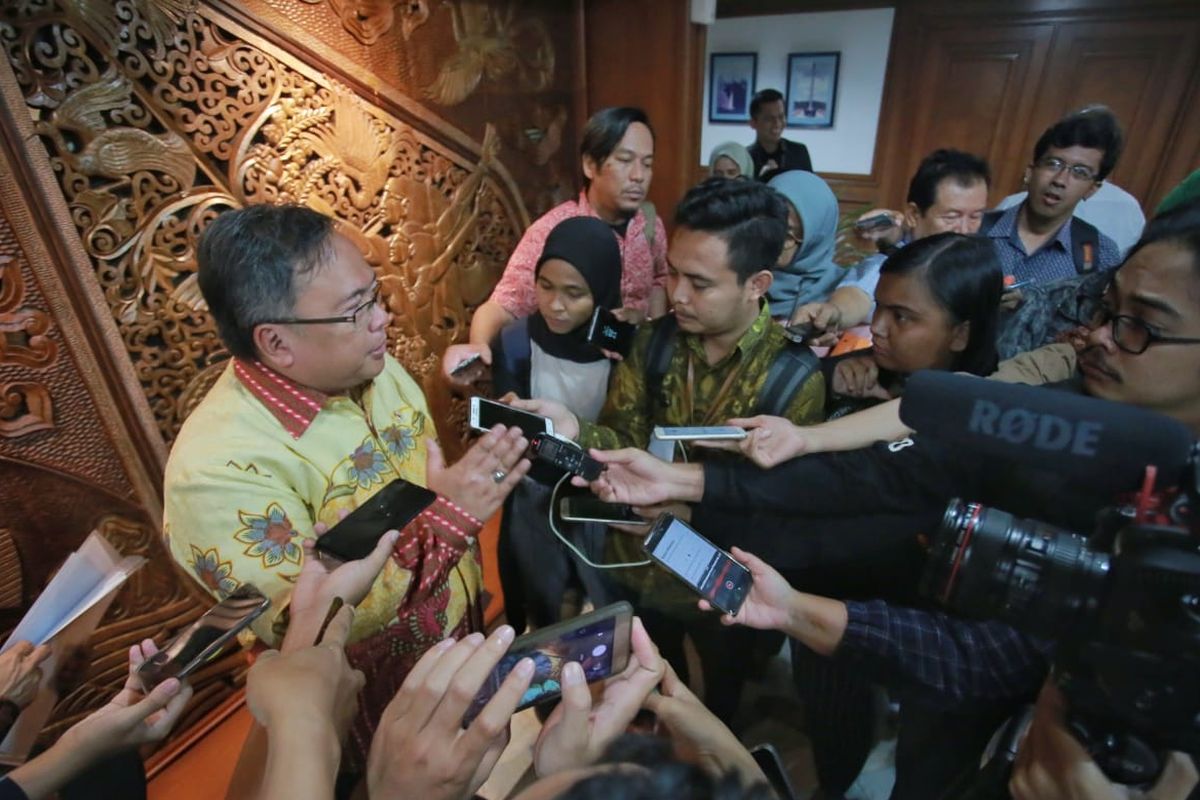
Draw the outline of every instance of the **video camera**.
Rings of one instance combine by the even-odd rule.
[[[1113,489],[1114,504],[1100,512],[1094,531],[1086,535],[957,499],[950,503],[933,543],[921,591],[966,616],[1001,619],[1028,634],[1057,642],[1052,673],[1067,702],[1070,728],[1110,779],[1128,785],[1150,784],[1161,771],[1165,754],[1171,749],[1200,755],[1200,530],[1194,510],[1200,494],[1195,466],[1197,447],[1187,427],[1151,412],[1052,390],[1008,385],[962,376],[919,372],[909,383],[900,409],[903,421],[921,433],[969,447],[973,452],[1064,470],[1091,485]]]

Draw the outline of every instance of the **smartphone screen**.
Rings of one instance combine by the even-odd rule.
[[[650,557],[685,582],[717,609],[729,614],[736,614],[751,587],[751,576],[747,569],[686,524],[669,514],[663,514],[655,523],[645,542],[645,548]]]
[[[540,433],[553,434],[553,424],[549,418],[538,415],[479,397],[473,397],[471,403],[471,427],[477,430],[487,431],[497,424],[501,424],[507,427],[517,427],[521,429],[528,440]]]
[[[636,514],[631,507],[625,504],[608,503],[592,495],[579,495],[563,498],[560,502],[560,514],[564,520],[576,522],[595,522],[649,525],[650,521]]]
[[[611,311],[598,307],[594,311],[588,334],[588,341],[600,348],[626,355],[632,343],[636,326],[619,320]]]
[[[491,699],[515,666],[524,658],[532,658],[536,670],[517,710],[561,696],[561,675],[563,666],[570,661],[581,663],[587,683],[602,680],[624,670],[627,665],[630,651],[630,634],[633,612],[632,606],[626,602],[620,602],[517,638],[486,680],[464,716],[463,727],[467,726]]]
[[[146,692],[169,677],[185,678],[213,657],[231,640],[269,607],[270,601],[251,584],[245,583],[240,586],[225,599],[209,610],[156,654],[145,661],[137,670]]]
[[[367,556],[386,532],[393,529],[401,530],[436,499],[437,495],[433,491],[401,479],[395,479],[368,499],[316,540],[315,548],[344,561],[358,560]]]

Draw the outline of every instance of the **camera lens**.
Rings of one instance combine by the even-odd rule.
[[[922,593],[937,599],[958,613],[981,618],[999,617],[1035,635],[1061,637],[1064,631],[1079,632],[1077,628],[1090,618],[1101,600],[1104,580],[1109,570],[1109,554],[1088,550],[1085,537],[1041,522],[1016,518],[1011,514],[974,503],[965,503],[956,499],[949,503],[933,545],[923,581]]]

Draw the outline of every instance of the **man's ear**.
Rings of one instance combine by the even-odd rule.
[[[904,213],[904,224],[906,229],[910,231],[914,230],[917,224],[918,218],[922,215],[916,204],[910,201],[906,203]]]
[[[751,297],[756,301],[765,296],[773,282],[773,273],[769,270],[761,270],[747,279],[746,284]]]
[[[1087,190],[1081,199],[1086,200],[1093,196],[1103,186],[1103,181],[1100,180],[1093,183],[1092,187]]]
[[[599,172],[600,165],[596,162],[592,156],[588,155],[583,155],[581,159],[581,164],[583,172],[589,182],[595,180]]]
[[[1032,176],[1033,165],[1031,164],[1025,167],[1023,173],[1022,182],[1022,186],[1027,189]]]
[[[969,343],[971,321],[964,321],[955,326],[950,344],[950,351],[960,353],[964,351]]]
[[[273,369],[288,368],[294,363],[295,358],[289,340],[280,327],[273,324],[260,324],[253,329],[252,338],[258,356],[262,362]]]

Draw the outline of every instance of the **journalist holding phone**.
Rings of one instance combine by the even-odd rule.
[[[438,498],[400,531],[390,555],[359,604],[348,638],[348,659],[367,678],[349,748],[361,763],[380,713],[423,652],[448,635],[464,635],[482,626],[480,567],[476,534],[528,469],[522,433],[499,426],[479,439],[455,465],[445,464],[420,386],[387,352],[387,311],[376,275],[352,241],[337,232],[331,219],[302,207],[258,205],[224,212],[207,227],[198,247],[199,285],[232,358],[228,367],[182,427],[166,468],[164,532],[171,552],[184,571],[215,597],[223,598],[244,582],[254,583],[273,603],[252,629],[266,645],[277,645],[286,630],[294,581],[310,556],[301,542],[318,523],[330,527],[397,478],[432,489]]]

